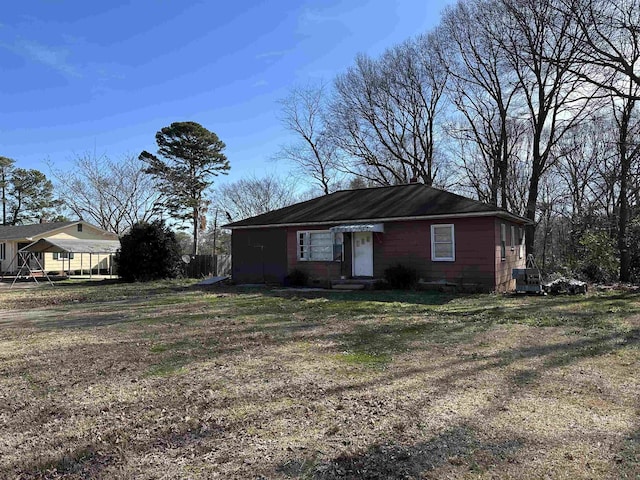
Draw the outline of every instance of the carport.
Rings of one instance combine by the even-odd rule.
[[[41,239],[26,246],[19,251],[17,257],[19,264],[19,273],[16,279],[24,269],[28,269],[29,275],[33,277],[33,271],[30,265],[30,259],[35,258],[38,263],[36,256],[37,253],[52,253],[67,254],[68,258],[68,272],[71,268],[71,254],[80,254],[80,274],[84,275],[83,260],[83,256],[88,254],[88,267],[89,277],[92,278],[92,268],[94,255],[98,257],[99,264],[101,255],[108,258],[109,275],[113,276],[113,256],[121,246],[119,240],[96,240],[74,239],[56,239]],[[45,272],[42,273],[49,279]],[[62,266],[64,271],[64,259]]]
[[[103,255],[110,257],[109,266],[109,274],[112,275],[112,269],[113,263],[111,258],[121,246],[119,240],[95,240],[73,239],[41,239],[23,248],[22,251],[26,251],[34,253],[72,253],[81,255],[81,265],[83,265],[82,256],[89,255],[89,273],[91,276],[91,268],[93,257]]]

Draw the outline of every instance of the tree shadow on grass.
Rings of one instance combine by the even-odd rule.
[[[370,446],[366,451],[352,454],[343,454],[331,460],[318,463],[309,459],[293,459],[277,467],[278,472],[292,478],[303,476],[319,480],[346,479],[391,480],[422,478],[426,474],[449,464],[458,465],[465,464],[471,470],[480,472],[507,460],[518,452],[523,445],[521,439],[511,439],[498,443],[487,443],[480,440],[474,429],[466,425],[455,426],[428,440],[411,445],[404,445],[393,443],[381,443]]]
[[[624,439],[619,453],[616,455],[615,460],[620,466],[620,478],[636,479],[640,478],[640,426],[635,431]]]
[[[279,465],[276,470],[280,475],[330,480],[339,478],[364,479],[395,479],[418,478],[431,474],[437,475],[438,469],[463,468],[479,473],[489,470],[495,471],[496,465],[508,461],[524,448],[527,439],[509,438],[496,443],[484,441],[472,426],[461,423],[425,441],[409,445],[392,442],[374,443],[364,451],[340,455],[319,463],[316,458],[294,458]],[[636,346],[640,339],[640,333],[638,329],[622,334],[613,334],[548,345],[506,349],[491,355],[466,357],[450,363],[453,368],[457,363],[476,362],[471,368],[448,373],[446,364],[442,369],[442,381],[437,384],[438,391],[446,393],[457,379],[472,378],[479,372],[507,366],[521,359],[534,358],[546,359],[544,363],[548,368],[560,367],[584,357],[602,355],[625,346]],[[59,457],[25,466],[13,465],[21,471],[32,474],[53,468],[68,475],[90,475],[101,471],[105,465],[112,468],[117,462],[115,445],[110,444],[106,448],[106,456],[96,455],[94,450],[82,447]],[[171,446],[196,444],[209,435],[217,436],[220,432],[216,430],[206,434],[194,434],[185,427],[183,432],[161,432],[139,443],[132,442],[131,447],[143,451],[163,445]],[[638,470],[638,434],[629,436],[620,452],[619,471],[634,473]],[[485,417],[520,389],[537,380],[538,371],[524,369],[514,374],[511,390],[493,403]],[[365,390],[371,386],[403,377],[420,376],[423,370],[406,370],[381,375],[371,382],[358,382],[352,389]],[[177,339],[174,343],[154,348],[159,352],[171,353],[191,345]],[[317,395],[334,397],[344,388],[325,389]],[[227,424],[228,433],[239,431],[239,425]],[[291,411],[270,413],[273,419]],[[251,419],[242,419],[241,425],[249,424]],[[305,395],[304,400],[311,400],[316,397]],[[263,404],[263,410],[269,410],[269,404]],[[282,394],[278,394],[274,400],[276,404]],[[432,367],[425,365],[424,372]]]
[[[156,312],[155,308],[177,308],[185,302],[179,301],[150,302],[145,299],[130,299],[121,301],[102,302],[99,310],[80,303],[69,306],[57,306],[14,312],[9,316],[0,316],[0,326],[9,327],[24,328],[26,322],[40,329],[47,330],[88,329],[121,324],[144,323],[185,323],[182,318],[174,312],[165,312],[161,315]],[[190,322],[198,316],[190,315],[185,319]]]
[[[347,386],[342,385],[327,389],[325,393],[336,394],[344,391],[370,388],[382,382],[390,382],[431,372],[437,368],[444,372],[439,382],[439,390],[448,389],[458,381],[471,378],[481,373],[508,367],[522,360],[535,359],[543,360],[540,368],[523,368],[514,373],[511,379],[514,388],[526,387],[538,381],[541,375],[549,370],[566,366],[583,359],[607,355],[627,347],[640,348],[640,329],[634,329],[628,332],[607,334],[565,342],[520,348],[511,348],[488,355],[473,354],[435,366],[426,365],[419,368],[406,369],[399,372],[388,373],[370,380],[360,382]],[[457,369],[457,367],[466,364],[472,365],[471,368]],[[371,350],[367,344],[364,351],[379,352],[383,350]],[[403,351],[402,344],[397,344],[397,351]],[[383,351],[388,355],[394,351],[387,348]],[[427,351],[430,345],[424,345],[420,347]]]
[[[294,298],[317,299],[325,299],[335,301],[358,302],[397,303],[404,303],[418,305],[442,305],[461,295],[455,295],[433,291],[377,290],[341,291],[330,290],[322,291],[308,291],[297,289],[286,290],[278,289],[263,292],[265,295],[290,299]]]

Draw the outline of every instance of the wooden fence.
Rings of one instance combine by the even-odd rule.
[[[231,270],[231,255],[197,255],[195,256],[191,255],[189,263],[185,265],[185,275],[189,278],[202,278],[210,276],[216,276],[229,275]]]

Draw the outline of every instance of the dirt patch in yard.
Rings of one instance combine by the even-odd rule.
[[[477,295],[457,297],[426,293],[346,293],[201,290],[186,284],[161,283],[141,285],[72,286],[3,294],[0,315],[0,476],[10,478],[302,478],[314,479],[501,478],[637,478],[640,474],[640,299],[632,293],[605,292],[567,299]]]

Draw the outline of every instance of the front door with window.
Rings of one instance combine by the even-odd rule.
[[[372,232],[354,232],[352,236],[353,248],[353,277],[373,277],[373,243]]]

